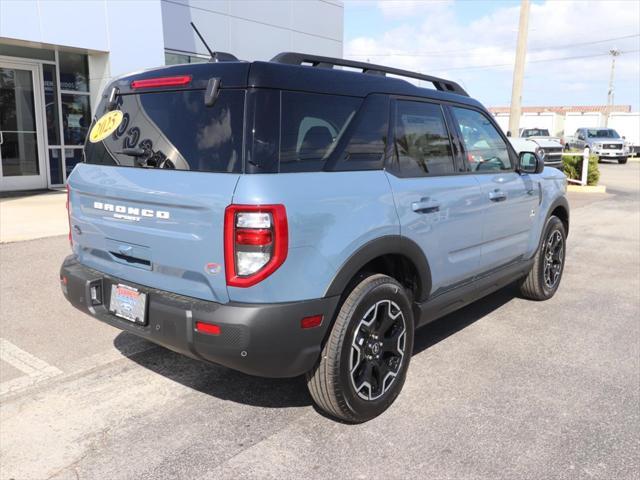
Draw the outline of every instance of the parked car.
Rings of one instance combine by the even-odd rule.
[[[108,86],[98,105],[84,149],[86,162],[76,166],[67,183],[71,250],[60,270],[61,287],[70,304],[101,321],[188,356],[263,377],[292,377],[304,374],[313,400],[328,414],[349,422],[363,422],[380,414],[392,404],[403,386],[412,353],[415,329],[515,281],[526,298],[545,301],[557,292],[564,266],[569,219],[565,175],[545,166],[533,151],[515,152],[488,111],[453,81],[377,65],[296,53],[283,53],[268,62],[223,61],[165,67],[120,77]],[[421,88],[388,73],[431,82],[436,89]]]
[[[621,164],[625,164],[629,155],[629,150],[624,139],[620,137],[616,130],[608,128],[579,128],[572,137],[565,138],[565,148],[570,149],[574,148],[579,149],[589,148],[592,153],[598,156],[598,160],[605,159],[615,159]]]
[[[532,147],[539,156],[543,157],[545,165],[562,169],[562,152],[563,148],[559,138],[551,136],[547,129],[533,128],[525,128],[520,130],[520,137],[508,137],[517,152],[531,150]]]

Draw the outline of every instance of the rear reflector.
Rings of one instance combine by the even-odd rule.
[[[196,322],[196,330],[201,333],[212,335],[219,335],[221,334],[221,330],[219,326],[218,325],[210,324],[202,322]]]
[[[189,75],[183,75],[179,76],[163,77],[144,79],[131,81],[131,88],[134,89],[155,88],[175,86],[184,86],[190,84],[192,77]]]
[[[323,319],[323,315],[314,315],[316,316],[311,316],[303,318],[301,321],[301,328],[304,329],[314,328],[320,326],[322,323]]]

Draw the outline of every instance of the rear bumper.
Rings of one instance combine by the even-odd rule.
[[[81,265],[73,255],[64,260],[60,273],[62,290],[67,299],[73,306],[103,322],[190,357],[218,364],[253,375],[268,377],[293,377],[304,373],[311,369],[319,357],[323,340],[331,322],[340,297],[332,297],[287,303],[269,304],[222,304],[200,300],[142,286],[110,276]],[[110,285],[124,283],[147,293],[147,325],[139,325],[117,317],[108,311],[111,290]],[[195,330],[195,321],[214,324],[220,327],[220,335],[207,335]],[[319,327],[304,329],[300,327],[301,318],[314,315],[323,315],[324,319]],[[101,304],[93,305],[90,297],[90,288],[97,284],[101,290]]]

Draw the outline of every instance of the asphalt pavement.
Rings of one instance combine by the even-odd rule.
[[[640,163],[623,165],[600,165],[608,194],[571,194],[571,225],[564,280],[554,299],[539,303],[521,299],[511,286],[418,331],[407,383],[395,404],[383,415],[363,425],[347,425],[327,418],[314,408],[302,378],[278,380],[251,377],[220,367],[196,362],[95,321],[69,307],[59,290],[57,269],[70,250],[65,236],[0,245],[0,479],[264,479],[424,478],[429,479],[640,479]]]

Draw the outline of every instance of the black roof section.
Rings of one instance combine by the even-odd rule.
[[[271,61],[258,61],[250,62],[221,58],[214,62],[164,66],[128,74],[114,80],[104,92],[104,97],[108,96],[111,87],[117,87],[120,94],[140,93],[131,89],[130,85],[133,80],[178,75],[189,75],[192,79],[189,85],[182,87],[172,87],[171,90],[190,89],[205,89],[211,78],[218,78],[222,88],[266,88],[361,97],[374,93],[410,97],[416,97],[453,102],[482,107],[480,103],[471,97],[455,82],[427,75],[373,64],[320,56],[289,52],[279,54]],[[404,79],[389,74],[427,81],[433,84],[434,88],[420,87]],[[351,67],[347,69],[333,68],[340,66]]]
[[[308,64],[315,67],[332,69],[336,66],[342,66],[361,69],[362,73],[368,74],[381,75],[391,74],[426,81],[432,83],[437,90],[445,92],[454,93],[465,96],[469,96],[465,90],[455,82],[441,78],[410,71],[364,62],[293,52],[283,52],[271,59],[271,62],[292,65],[301,65]]]

